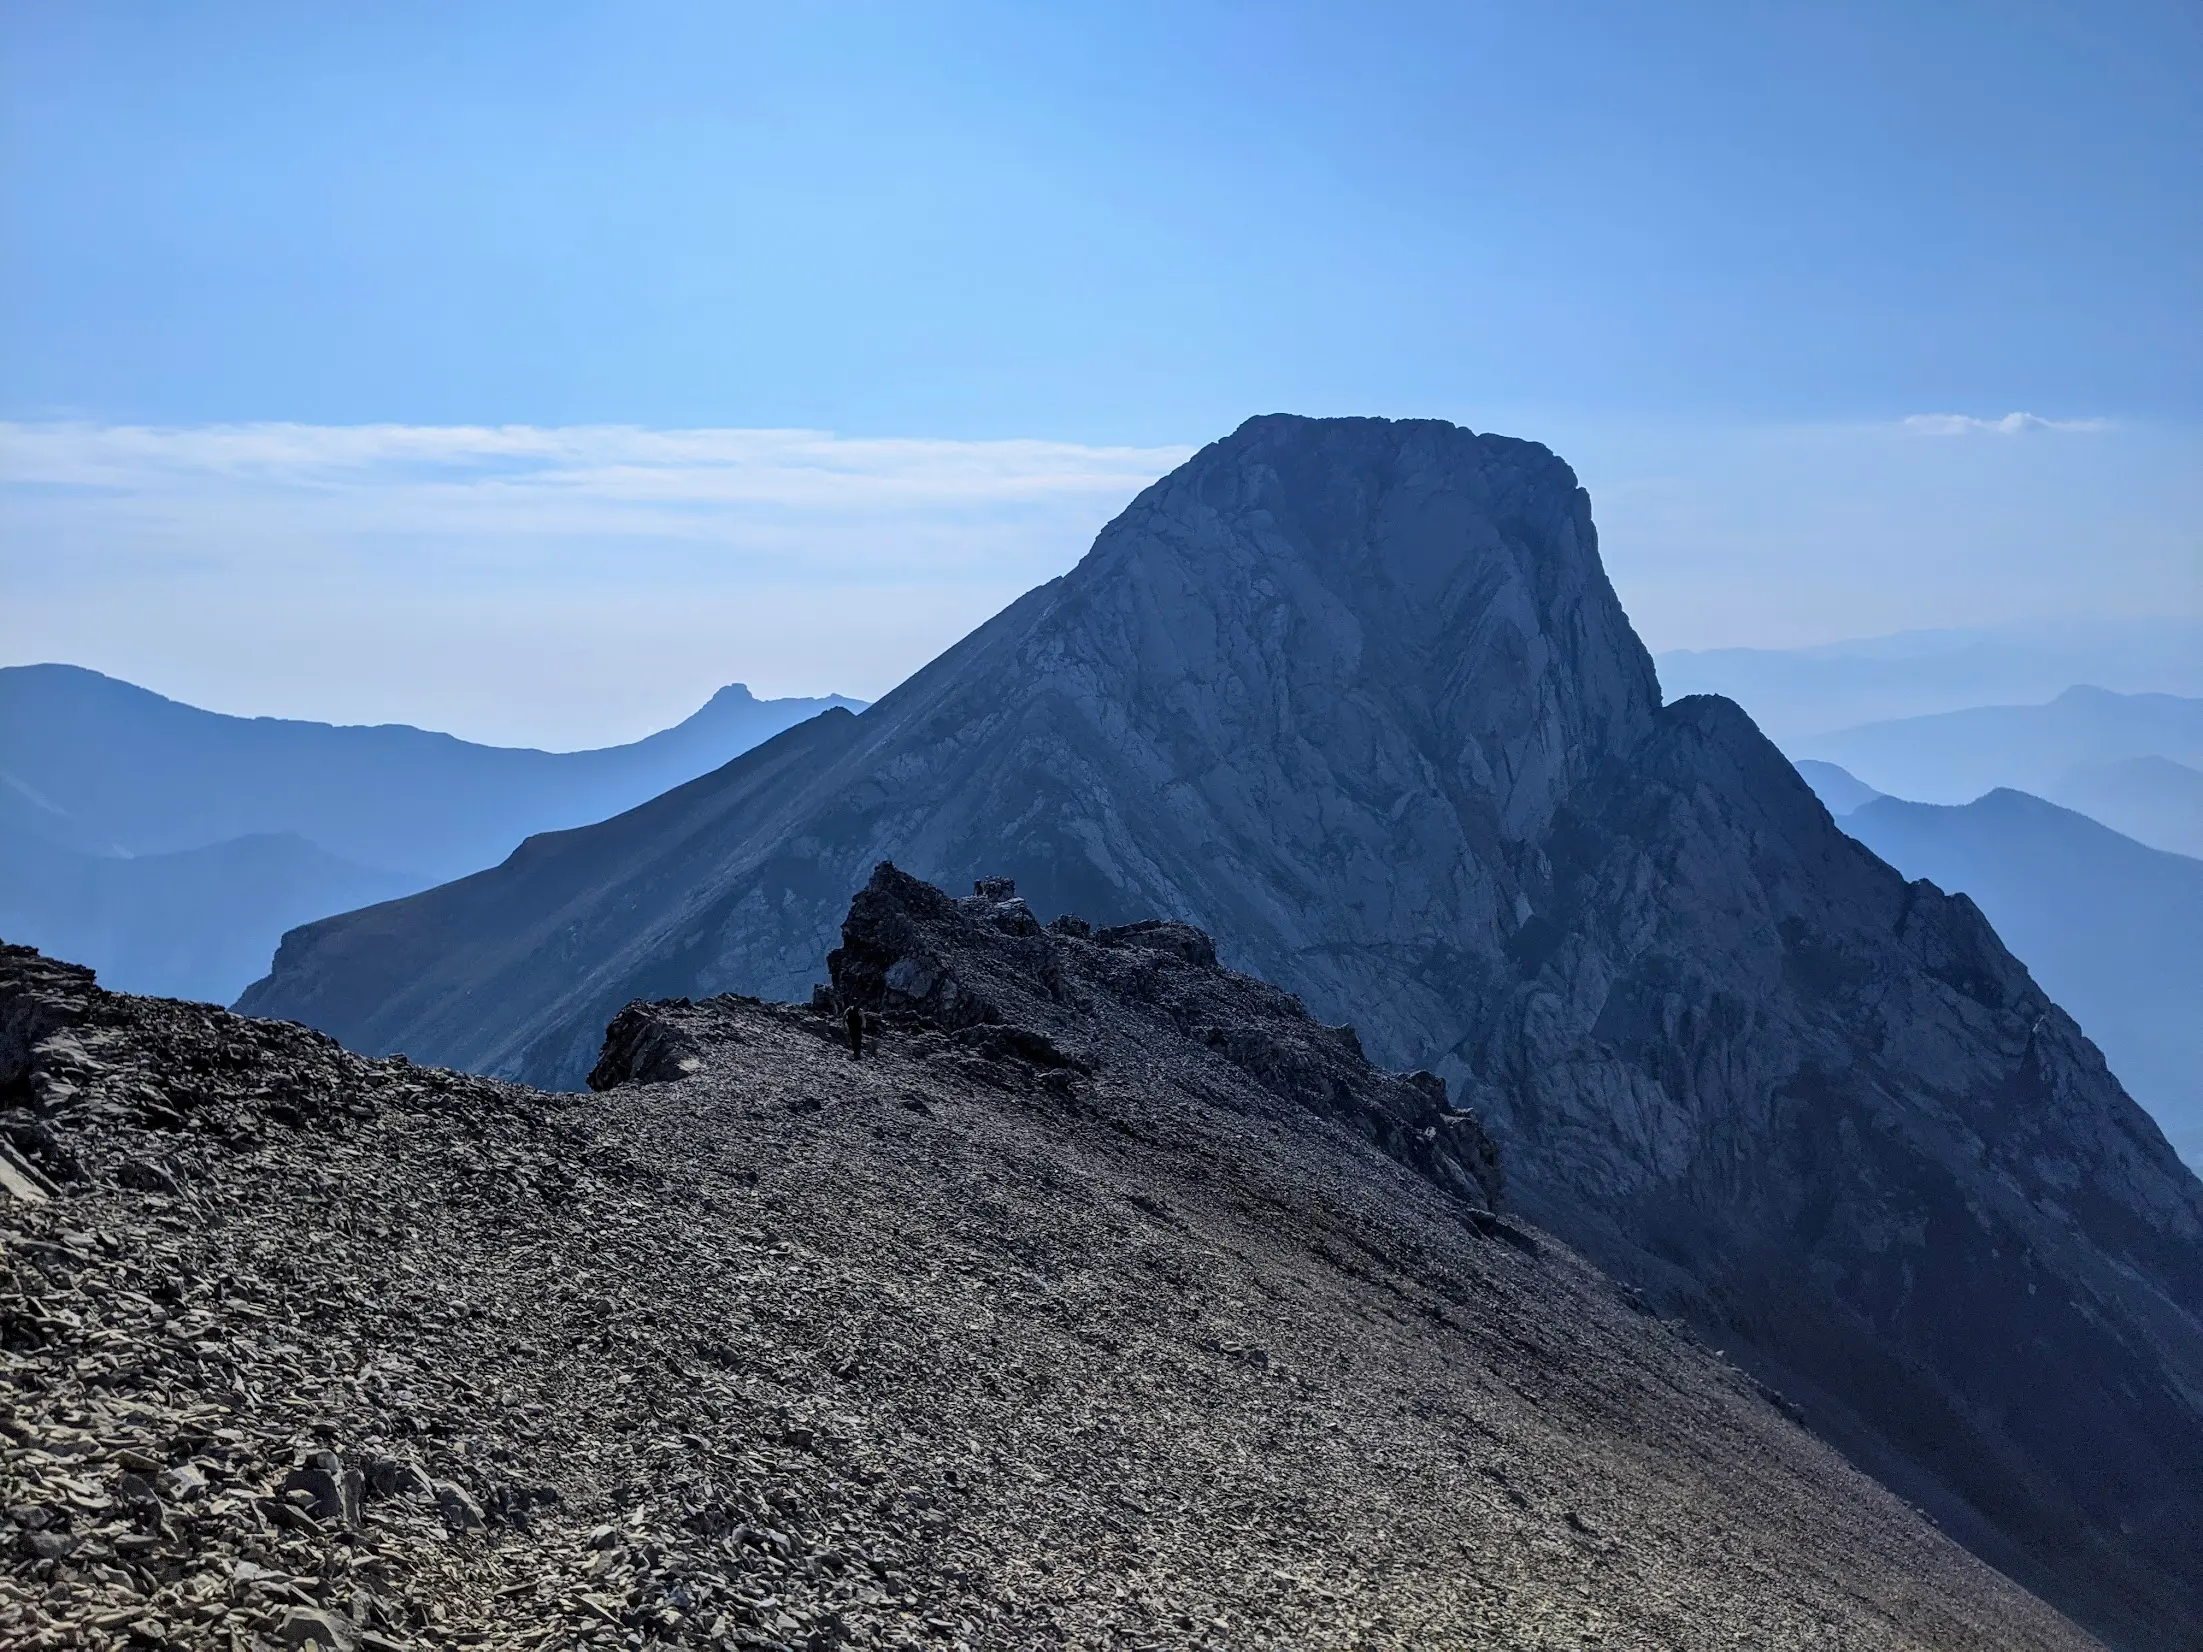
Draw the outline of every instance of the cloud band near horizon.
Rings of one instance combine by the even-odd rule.
[[[629,737],[673,721],[732,679],[768,693],[880,694],[1024,591],[1072,566],[1107,519],[1193,448],[837,436],[823,431],[261,423],[178,427],[56,422],[0,424],[0,663],[67,659],[221,710],[361,721],[404,720],[493,740],[571,746]],[[1922,626],[1980,624],[2072,610],[2197,610],[2199,444],[2196,432],[2015,415],[1927,414],[1873,424],[1726,428],[1590,425],[1536,416],[1463,420],[1547,439],[1591,487],[1608,567],[1636,624],[1654,648],[1789,644]]]

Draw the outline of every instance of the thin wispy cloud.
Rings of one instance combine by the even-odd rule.
[[[0,424],[0,515],[15,546],[39,546],[48,575],[143,582],[218,565],[235,581],[335,578],[365,559],[386,579],[403,572],[427,595],[446,595],[456,581],[553,575],[576,588],[672,589],[700,599],[724,585],[978,581],[1021,589],[1069,566],[1105,520],[1188,450],[1084,446],[1054,442],[855,439],[802,430],[381,426],[330,427],[274,423],[186,428],[65,424]]]
[[[1190,450],[1008,441],[848,438],[811,430],[249,425],[185,428],[53,423],[0,425],[0,652],[9,661],[67,658],[230,710],[261,711],[276,702],[250,685],[292,685],[290,708],[339,719],[398,717],[505,739],[574,744],[633,735],[680,715],[729,679],[766,691],[879,694],[1021,592],[1069,568],[1108,519]]]
[[[1994,418],[1948,413],[1910,415],[1901,421],[1903,429],[1912,434],[1945,437],[1983,434],[2011,436],[2032,432],[2092,432],[2110,429],[2110,421],[2100,419],[2056,420],[2021,411],[2016,411]]]
[[[1018,513],[1064,505],[1086,515],[1096,500],[1122,501],[1186,456],[1183,448],[1097,447],[1029,440],[969,441],[847,438],[806,430],[377,426],[329,427],[274,423],[186,428],[70,424],[0,425],[0,481],[26,510],[41,492],[66,491],[78,512],[110,509],[142,524],[165,518],[186,526],[212,505],[292,529],[316,518],[343,531],[406,529],[582,535],[636,532],[705,539],[739,536],[744,521],[798,513],[813,519]]]
[[[1187,448],[844,437],[809,430],[253,425],[160,427],[52,423],[0,425],[0,663],[73,660],[224,711],[423,723],[486,739],[573,746],[629,738],[676,719],[733,679],[766,693],[881,694],[1022,593],[1072,566],[1105,523]],[[1636,624],[1655,648],[1794,643],[2060,612],[2197,612],[2198,432],[2187,427],[1948,414],[1839,425],[1571,426],[1544,416],[1487,415],[1472,422],[1551,441],[1592,489],[1606,561]]]

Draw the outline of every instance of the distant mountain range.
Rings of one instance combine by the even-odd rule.
[[[2059,778],[2048,791],[2056,800],[2143,843],[2186,856],[2203,858],[2203,768],[2153,754],[2076,767]]]
[[[1792,755],[1838,765],[1878,792],[1926,803],[1963,804],[2002,786],[2065,804],[2146,844],[2180,853],[2203,854],[2203,698],[2118,693],[2077,685],[2044,704],[1983,706],[1934,715],[1869,724],[1791,742]]]
[[[232,997],[262,971],[282,933],[300,922],[414,892],[418,879],[359,866],[331,855],[295,833],[253,834],[194,849],[134,857],[82,854],[0,827],[0,936],[32,943],[53,954],[92,961],[102,976],[140,993],[220,1002]]]
[[[1841,818],[1854,810],[1885,795],[1864,783],[1838,765],[1810,759],[1798,759],[1794,766],[1833,815]]]
[[[92,964],[115,989],[228,1001],[265,968],[283,932],[296,924],[413,891],[498,863],[528,836],[604,818],[712,769],[787,728],[829,709],[862,709],[843,697],[761,701],[734,684],[681,724],[629,745],[570,753],[484,746],[403,725],[347,726],[211,713],[82,668],[51,664],[0,669],[0,936]]]
[[[627,745],[568,753],[486,746],[405,725],[345,726],[275,718],[240,718],[201,710],[91,671],[62,664],[0,669],[0,777],[29,807],[14,805],[13,822],[66,847],[96,852],[165,853],[255,833],[294,832],[343,859],[439,882],[496,863],[529,834],[598,820],[679,784],[828,707],[862,708],[844,697],[759,701],[740,683],[720,690],[701,710],[674,727]]]
[[[2203,696],[2203,618],[2101,620],[1903,633],[1793,649],[1738,648],[1664,653],[1655,662],[1667,697],[1713,692],[1738,701],[1769,736],[1790,750],[1799,740],[1858,725],[1989,705],[2040,703],[2076,684],[2094,684],[2120,692]]]
[[[1601,566],[1587,494],[1548,449],[1429,421],[1255,419],[1140,495],[1073,571],[1024,596],[859,717],[828,711],[712,773],[601,824],[535,838],[494,871],[292,932],[241,1008],[319,1025],[355,1046],[570,1086],[591,1068],[608,1022],[628,1000],[746,992],[803,998],[880,859],[953,888],[1008,875],[1041,917],[1182,919],[1212,933],[1226,961],[1276,981],[1386,1065],[1427,1067],[1491,1128],[1515,1206],[1725,1349],[1808,1422],[1995,1564],[2127,1648],[2203,1642],[2203,1189],[2071,1018],[2005,947],[1974,902],[1904,876],[1845,833],[1743,710],[1709,695],[1667,700]],[[887,967],[884,984],[986,1040],[1005,1011],[917,943]],[[1290,1071],[1227,1004],[1187,1011],[1188,1037]],[[1083,988],[1034,948],[1036,990],[1072,1004]]]
[[[2147,847],[2081,814],[2019,791],[2000,788],[1959,807],[1881,796],[1835,765],[1804,761],[1797,766],[1847,831],[1907,875],[1974,899],[2018,957],[2099,1046],[2130,1093],[2151,1111],[2186,1161],[2203,1171],[2203,861]]]

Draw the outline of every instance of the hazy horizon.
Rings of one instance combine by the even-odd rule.
[[[882,694],[1021,593],[1071,567],[1106,520],[1191,448],[844,438],[803,431],[257,426],[198,428],[0,425],[0,565],[12,599],[0,616],[0,664],[77,663],[216,711],[344,722],[407,722],[493,743],[573,749],[631,739],[678,720],[726,682],[746,681],[759,695]],[[1550,440],[1591,488],[1607,569],[1649,648],[1798,647],[1920,630],[2030,624],[2052,632],[2102,619],[2203,615],[2203,573],[2192,553],[2203,440],[2185,430],[1920,421],[1693,433],[1579,426]],[[2110,522],[2121,530],[2084,562],[2069,547]],[[1524,421],[1475,420],[1477,427],[1526,435]]]
[[[176,12],[103,4],[0,9],[0,660],[66,659],[217,709],[442,726],[473,738],[577,748],[664,727],[719,684],[874,698],[1025,589],[1071,566],[1113,511],[1187,452],[1265,411],[1443,417],[1551,445],[1591,488],[1608,569],[1649,647],[1794,646],[1906,629],[2203,611],[2202,103],[2203,17],[2171,3],[1937,11],[1880,2],[1833,14],[1719,8],[1199,7],[486,6],[314,14],[232,0]]]

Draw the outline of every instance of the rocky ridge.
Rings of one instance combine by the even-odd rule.
[[[1351,1021],[1382,1063],[1433,1070],[1502,1144],[1515,1203],[1802,1402],[1808,1421],[1987,1557],[2125,1646],[2203,1646],[2203,1190],[2075,1024],[2014,961],[1969,901],[1902,877],[1848,837],[1735,705],[1705,696],[1668,703],[1600,565],[1588,497],[1547,449],[1430,421],[1255,419],[1140,495],[1073,572],[1026,596],[859,717],[823,716],[716,774],[597,827],[533,840],[495,873],[295,932],[245,1006],[314,1022],[362,1049],[394,1049],[540,1083],[579,1083],[605,1022],[628,998],[801,992],[855,889],[880,858],[949,884],[1000,870],[1046,918],[1070,910],[1109,925],[1161,914],[1217,936],[1226,961],[1298,994],[1324,1021]]]
[[[1475,1113],[1451,1106],[1442,1080],[1424,1070],[1395,1075],[1369,1064],[1353,1026],[1317,1024],[1296,998],[1260,980],[1222,970],[1211,937],[1188,925],[1159,919],[1100,929],[1070,914],[1043,927],[1008,878],[979,879],[970,901],[954,902],[935,888],[883,862],[852,902],[840,946],[827,955],[831,983],[813,992],[818,1009],[853,1008],[897,1026],[941,1031],[978,1057],[1001,1056],[1043,1069],[1043,1082],[1065,1096],[1100,1062],[1123,1076],[1149,1072],[1165,1051],[1155,1085],[1186,1082],[1171,1057],[1186,1039],[1216,1053],[1273,1096],[1336,1122],[1458,1197],[1479,1217],[1501,1206],[1503,1181],[1498,1151]]]
[[[855,903],[819,1002],[806,1008],[727,997],[629,1006],[608,1031],[590,1095],[554,1094],[347,1052],[306,1029],[100,991],[85,971],[0,949],[0,1085],[10,1193],[0,1207],[5,1543],[0,1639],[42,1648],[540,1646],[1637,1647],[2079,1648],[2093,1643],[1845,1465],[1737,1369],[1500,1209],[1489,1142],[1422,1077],[1381,1072],[1282,993],[1217,968],[1207,938],[1181,924],[1044,926],[999,883],[959,902],[884,867]],[[845,1044],[849,1007],[869,1020],[861,1060]]]

